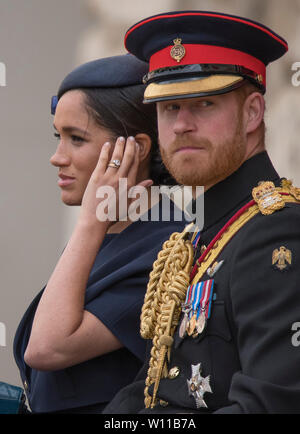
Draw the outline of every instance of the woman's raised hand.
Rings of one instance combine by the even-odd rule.
[[[136,185],[139,165],[139,145],[133,137],[129,137],[126,141],[124,137],[119,137],[116,142],[114,148],[111,143],[106,142],[102,147],[97,165],[92,174],[87,186],[82,200],[82,204],[80,214],[80,220],[86,222],[96,222],[100,223],[99,212],[97,217],[97,208],[104,199],[101,195],[97,194],[101,186],[102,190],[108,192],[108,197],[106,197],[106,205],[112,209],[116,210],[114,221],[109,220],[104,222],[101,218],[101,223],[109,227],[119,218],[119,189],[120,185],[119,180],[126,178],[127,191],[120,191],[124,202],[124,194],[127,197],[128,190]],[[150,179],[139,182],[138,186],[143,187],[148,187],[153,184]],[[108,202],[113,200],[113,204]],[[122,216],[123,219],[127,216]]]

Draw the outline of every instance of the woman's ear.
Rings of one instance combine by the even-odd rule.
[[[261,124],[263,122],[265,109],[265,102],[264,98],[262,94],[258,92],[252,92],[247,98],[244,105],[244,112],[246,119],[246,132],[247,134],[251,133],[257,129]]]
[[[140,133],[135,136],[136,143],[137,142],[139,145],[139,161],[141,162],[145,160],[150,154],[152,142],[150,136],[144,133]]]

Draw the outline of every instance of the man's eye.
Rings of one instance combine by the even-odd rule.
[[[175,111],[180,109],[178,108],[180,108],[178,104],[168,104],[167,106],[166,104],[165,110],[168,111]]]
[[[202,101],[201,101],[200,105],[203,107],[207,107],[212,105],[214,104],[210,101],[208,100],[204,100]]]
[[[55,132],[54,135],[54,137],[58,140],[60,140],[60,134]]]

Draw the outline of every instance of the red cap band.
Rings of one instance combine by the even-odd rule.
[[[250,70],[263,77],[263,85],[266,86],[266,67],[262,61],[246,53],[236,50],[228,48],[210,45],[192,44],[182,44],[186,51],[185,55],[179,63],[171,57],[170,52],[173,46],[167,47],[152,55],[150,59],[150,71],[152,71],[160,68],[194,64],[222,64],[242,66]]]

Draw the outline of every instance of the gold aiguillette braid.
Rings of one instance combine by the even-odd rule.
[[[179,321],[181,310],[181,304],[184,302],[190,279],[190,273],[193,261],[193,248],[191,243],[186,237],[191,226],[190,224],[183,233],[173,233],[168,241],[164,242],[163,249],[159,252],[157,260],[154,263],[147,289],[141,315],[141,334],[143,338],[153,340],[149,365],[148,373],[145,384],[145,408],[154,407],[156,403],[156,395],[161,377],[167,377],[166,355],[170,356],[170,349],[173,342],[172,336]],[[153,398],[148,393],[149,386],[154,383]]]

